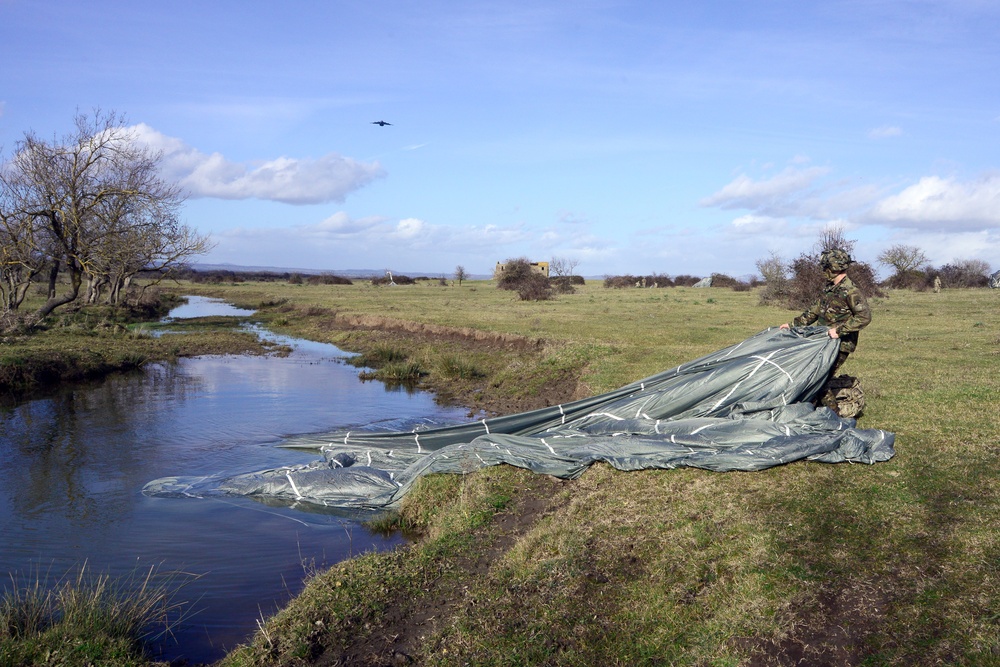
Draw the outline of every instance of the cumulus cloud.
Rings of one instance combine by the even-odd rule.
[[[897,227],[936,229],[946,228],[956,231],[973,231],[1000,227],[1000,174],[991,174],[970,182],[959,182],[954,179],[935,176],[924,177],[895,195],[884,198],[873,207],[869,216],[870,221]]]
[[[165,176],[174,180],[194,198],[204,197],[224,199],[261,199],[293,204],[314,204],[343,201],[347,195],[384,176],[385,172],[378,162],[365,163],[333,153],[319,158],[294,158],[282,157],[251,164],[230,161],[218,153],[206,154],[176,138],[167,136],[144,124],[132,127],[138,139],[154,149],[163,152],[162,166]]]
[[[870,130],[868,134],[869,138],[876,139],[883,139],[901,136],[903,132],[901,128],[894,126],[882,126]]]
[[[786,233],[788,226],[788,222],[783,218],[777,218],[751,214],[736,217],[731,223],[732,231],[742,234],[759,234],[763,233],[772,235]]]
[[[802,199],[810,195],[816,182],[828,173],[828,168],[814,167],[801,168],[789,167],[771,178],[755,180],[746,175],[742,174],[717,192],[701,200],[702,206],[726,209],[750,209],[762,214],[777,217],[802,214]]]
[[[377,216],[356,219],[341,210],[318,222],[287,227],[251,228],[245,229],[231,228],[216,235],[218,246],[211,254],[213,261],[273,265],[314,269],[365,268],[392,266],[402,270],[431,269],[448,265],[454,262],[468,263],[471,257],[483,257],[483,248],[488,248],[489,266],[477,270],[491,269],[493,262],[525,254],[525,247],[537,247],[539,233],[520,224],[511,225],[455,226],[434,224],[415,217],[393,219]],[[258,256],[270,257],[267,261],[252,259]]]
[[[317,237],[328,237],[341,238],[362,235],[377,228],[387,220],[383,217],[373,216],[357,219],[353,219],[346,213],[341,211],[334,214],[316,224],[302,227],[301,231],[305,234]]]

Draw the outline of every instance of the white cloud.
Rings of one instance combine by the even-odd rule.
[[[318,237],[348,237],[364,234],[374,229],[379,225],[385,222],[385,217],[374,216],[358,219],[352,219],[346,212],[338,212],[315,225],[302,227],[302,233]]]
[[[991,174],[972,182],[959,182],[953,179],[934,176],[924,177],[899,193],[883,199],[872,208],[869,219],[874,222],[895,227],[942,229],[973,231],[1000,227],[1000,174]]]
[[[424,221],[414,218],[407,218],[399,221],[392,235],[396,239],[407,242],[411,242],[418,238],[427,236],[433,232]]]
[[[283,227],[243,229],[231,228],[215,235],[219,245],[211,254],[214,260],[256,265],[264,263],[289,267],[324,269],[378,267],[388,265],[407,270],[447,266],[452,262],[468,261],[472,256],[488,256],[489,266],[508,257],[525,254],[524,245],[536,247],[539,234],[520,225],[504,226],[495,225],[459,227],[432,224],[415,216],[395,221],[379,216],[356,219],[341,211],[333,214],[318,223]],[[258,255],[277,258],[266,262],[250,259]]]
[[[365,163],[333,153],[317,159],[281,157],[253,164],[246,164],[229,161],[220,153],[206,154],[176,138],[169,137],[144,124],[133,126],[138,139],[163,154],[162,167],[165,176],[174,180],[194,198],[205,197],[224,199],[261,199],[293,204],[314,204],[343,201],[348,194],[385,175],[384,171],[378,162]]]
[[[700,201],[702,206],[726,209],[747,209],[775,217],[800,214],[802,210],[802,199],[810,194],[816,181],[828,173],[829,169],[821,167],[812,167],[801,169],[790,167],[770,178],[756,181],[743,173],[717,192]]]
[[[903,132],[901,128],[894,126],[882,126],[870,130],[868,134],[869,138],[876,139],[882,139],[902,136]]]

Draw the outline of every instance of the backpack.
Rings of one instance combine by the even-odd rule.
[[[857,418],[862,415],[865,404],[864,393],[858,378],[847,375],[840,375],[828,380],[824,388],[824,403],[833,409],[839,416],[847,418]]]

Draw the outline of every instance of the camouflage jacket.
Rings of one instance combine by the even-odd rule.
[[[836,328],[841,342],[841,352],[854,352],[858,342],[858,332],[870,323],[872,318],[870,309],[865,297],[849,278],[845,277],[839,284],[827,283],[822,294],[812,306],[792,321],[795,326],[800,326],[812,324]]]

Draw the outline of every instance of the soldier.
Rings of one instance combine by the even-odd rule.
[[[848,253],[841,249],[831,249],[821,253],[820,264],[827,279],[827,283],[817,301],[789,324],[782,324],[781,329],[788,329],[791,325],[800,326],[815,324],[828,327],[829,338],[840,340],[839,352],[828,377],[833,378],[836,372],[857,347],[859,331],[870,323],[872,318],[870,308],[864,295],[847,276],[846,270],[853,261]],[[821,399],[822,404],[832,407],[836,406],[829,391]]]

